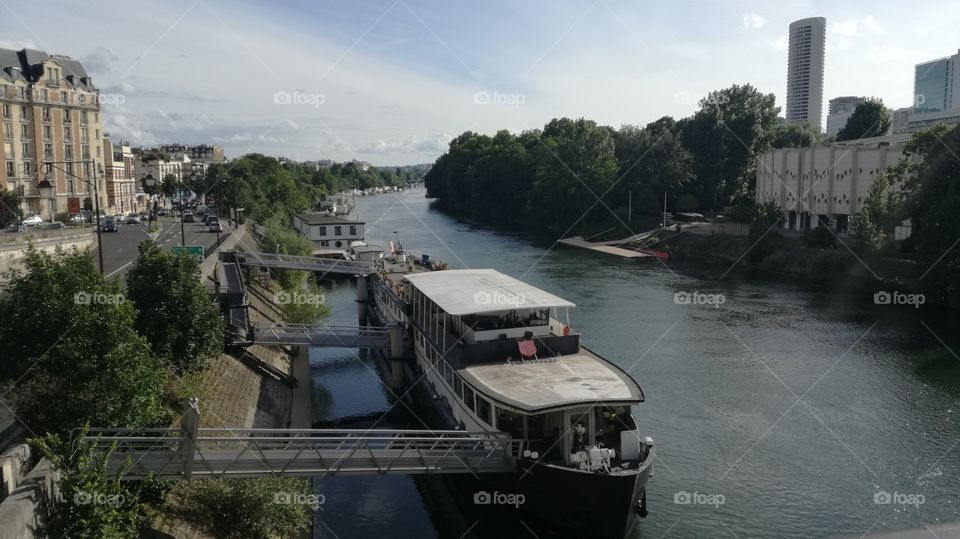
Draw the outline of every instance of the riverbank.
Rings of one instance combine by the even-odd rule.
[[[292,347],[252,345],[244,350],[222,354],[213,360],[207,369],[189,381],[180,391],[198,396],[200,404],[200,428],[225,428],[241,430],[255,428],[309,428],[312,406],[307,348],[303,347]],[[212,537],[196,523],[185,518],[181,501],[175,494],[169,494],[153,521],[153,532],[179,538],[207,539]],[[250,307],[248,311],[251,322],[280,322],[280,307],[270,299],[273,295],[262,293],[249,295]],[[246,230],[240,230],[234,248],[246,251],[259,251],[255,241]],[[204,275],[209,275],[215,265],[210,257],[203,265]],[[278,379],[275,372],[283,372],[286,378]]]

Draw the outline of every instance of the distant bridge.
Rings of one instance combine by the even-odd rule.
[[[308,256],[302,256],[257,252],[242,252],[237,255],[240,264],[250,267],[257,267],[299,270],[332,274],[346,274],[351,275],[367,273],[371,272],[371,264],[367,261],[360,261],[327,259]]]
[[[366,326],[341,326],[274,323],[251,323],[252,333],[251,343],[266,345],[307,345],[315,347],[339,347],[390,350],[391,329],[387,328]],[[402,334],[394,330],[395,338],[402,338]]]

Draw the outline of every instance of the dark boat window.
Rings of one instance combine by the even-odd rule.
[[[469,410],[473,411],[475,409],[474,402],[474,393],[472,389],[468,386],[464,384],[463,393],[463,400]]]
[[[488,425],[492,425],[490,414],[491,414],[491,405],[488,401],[483,398],[478,396],[476,399],[476,412],[479,417]]]

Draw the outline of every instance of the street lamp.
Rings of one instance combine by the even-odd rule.
[[[45,168],[44,173],[44,179],[37,184],[38,191],[45,197],[52,200],[55,193],[54,183],[51,181],[52,177],[52,170],[56,169],[71,177],[79,180],[89,187],[92,184],[94,191],[94,209],[96,216],[96,222],[99,264],[100,273],[104,275],[104,262],[103,253],[102,230],[100,218],[99,195],[97,176],[98,169],[94,160],[86,160],[78,162],[59,162],[47,161],[42,164]],[[81,177],[74,174],[66,169],[56,166],[56,164],[75,164],[74,163],[93,164],[93,181]]]

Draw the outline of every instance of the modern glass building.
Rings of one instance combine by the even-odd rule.
[[[956,55],[927,62],[915,66],[914,112],[919,113],[936,112],[960,108],[960,74],[957,69],[960,65],[960,52]]]

